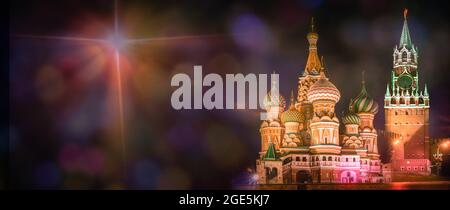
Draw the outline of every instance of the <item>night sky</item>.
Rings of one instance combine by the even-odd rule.
[[[254,169],[260,143],[258,110],[173,110],[170,104],[170,95],[176,89],[170,86],[171,77],[178,73],[193,74],[193,65],[203,65],[203,73],[217,73],[223,76],[228,73],[280,73],[281,92],[287,99],[291,90],[297,91],[298,76],[303,73],[308,51],[307,35],[311,18],[314,16],[319,37],[318,46],[319,55],[324,57],[330,79],[341,92],[341,99],[336,108],[339,115],[347,106],[350,99],[359,93],[361,84],[361,72],[365,70],[365,78],[368,91],[382,107],[384,94],[391,73],[394,46],[399,43],[403,20],[403,9],[408,8],[408,23],[413,42],[419,49],[419,81],[421,89],[427,83],[431,100],[430,138],[450,137],[449,53],[447,9],[444,1],[327,1],[323,0],[273,1],[189,1],[181,2],[119,1],[119,24],[122,37],[130,38],[182,37],[177,39],[158,40],[124,47],[121,52],[125,117],[125,146],[121,143],[118,135],[117,90],[115,85],[114,58],[112,47],[103,44],[38,38],[37,36],[63,36],[108,39],[114,31],[114,1],[103,0],[83,1],[30,1],[16,0],[10,2],[10,69],[9,73],[10,91],[10,181],[13,188],[60,189],[102,189],[119,188],[142,189],[205,189],[230,188],[246,182],[248,171]],[[381,108],[374,123],[377,129],[384,130],[384,114]],[[380,135],[379,143],[383,161],[387,161],[387,144]]]

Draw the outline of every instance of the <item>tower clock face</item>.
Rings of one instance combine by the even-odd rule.
[[[403,75],[399,77],[397,81],[399,87],[403,89],[408,89],[412,86],[413,82],[413,78],[411,76],[407,75]]]

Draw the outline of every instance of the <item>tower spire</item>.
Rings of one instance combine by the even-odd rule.
[[[361,82],[362,86],[361,93],[367,94],[367,91],[365,85],[365,72],[363,69],[362,74],[362,81]]]
[[[391,96],[389,88],[389,84],[388,83],[386,87],[386,91],[385,95],[386,97],[390,97]]]
[[[314,24],[314,18],[312,18],[311,21],[311,31],[307,34],[307,38],[309,45],[309,53],[305,68],[305,73],[308,74],[318,75],[322,70],[323,72],[323,66],[318,54],[317,49],[317,43],[319,36],[317,32],[316,33],[316,28]]]
[[[400,46],[398,47],[401,47],[405,45],[410,48],[412,47],[412,43],[411,39],[407,22],[407,17],[408,9],[405,8],[404,11],[403,16],[404,14],[404,22],[401,36],[400,41]]]
[[[291,91],[290,105],[289,109],[294,109],[295,108],[294,105],[295,104],[294,97],[294,93],[292,89]]]

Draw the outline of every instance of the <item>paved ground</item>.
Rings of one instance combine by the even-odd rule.
[[[275,190],[450,190],[450,181],[420,181],[418,182],[394,182],[387,184],[303,184],[289,184],[273,185],[243,186],[238,189],[246,189]]]

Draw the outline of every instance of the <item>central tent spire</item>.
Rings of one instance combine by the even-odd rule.
[[[311,31],[307,34],[307,38],[309,43],[309,53],[305,68],[305,74],[319,75],[322,70],[324,69],[317,51],[317,43],[319,36],[317,32],[316,31],[314,23],[314,18],[312,18],[311,21]]]

